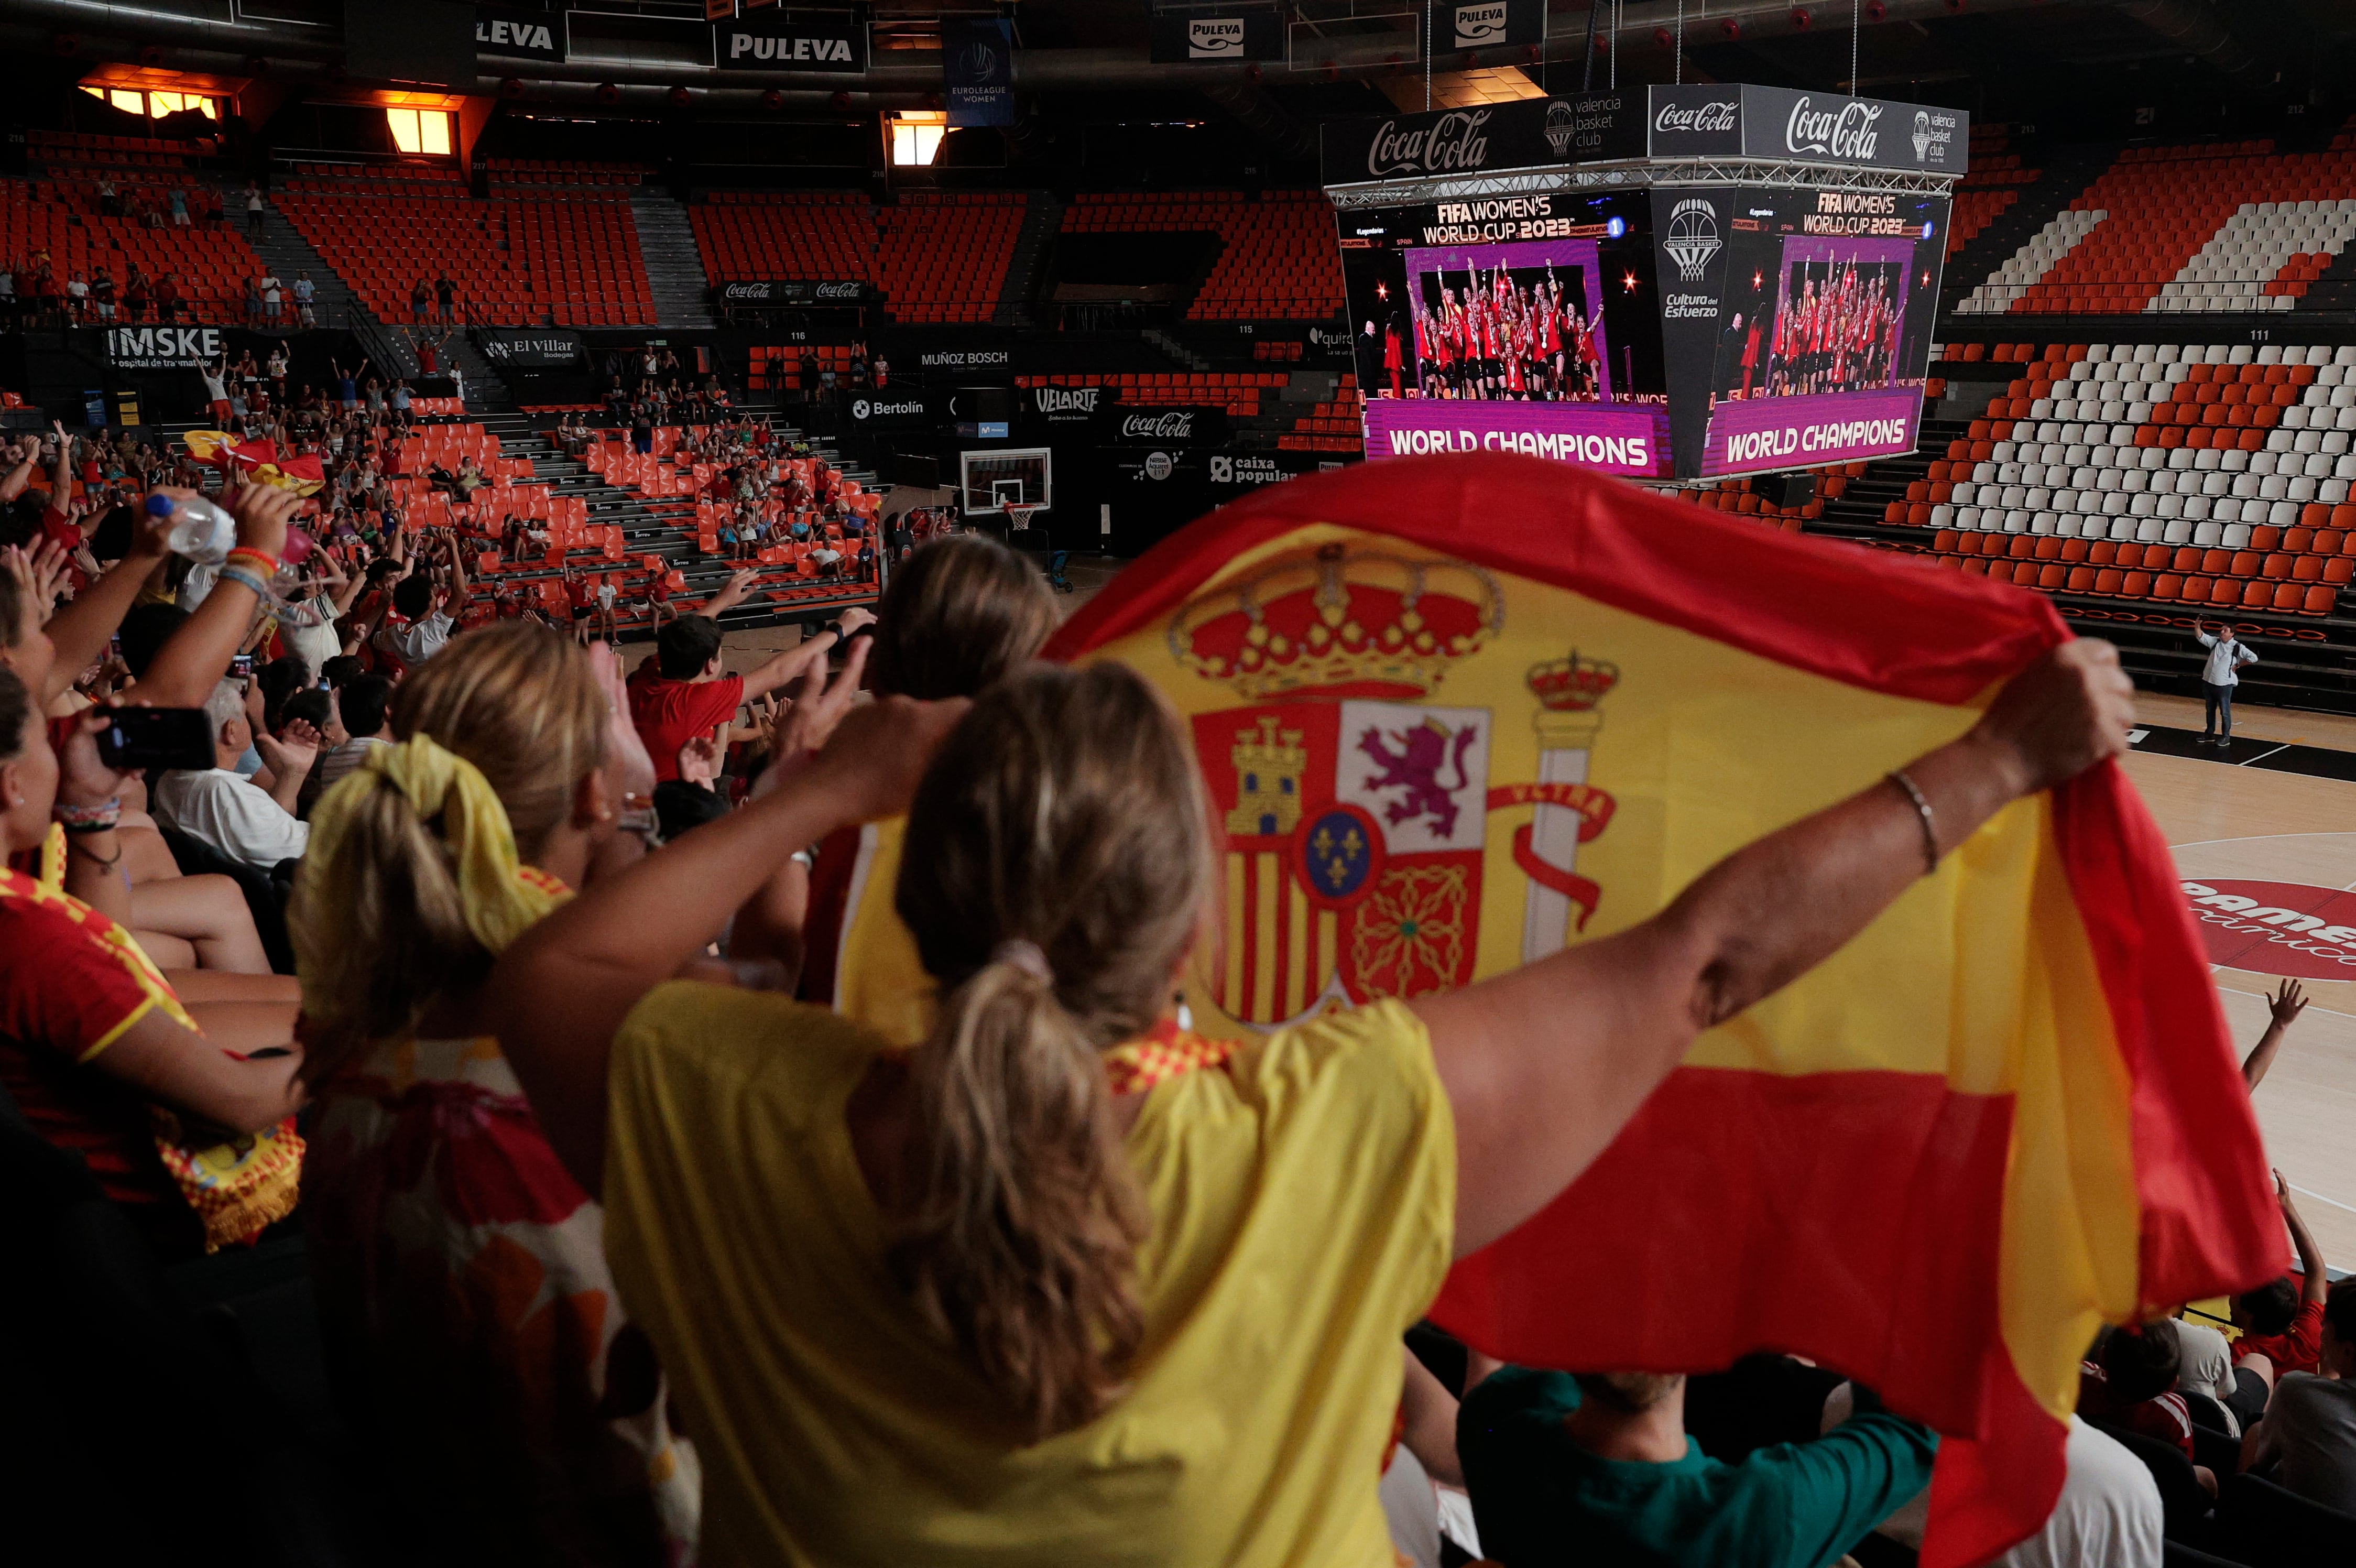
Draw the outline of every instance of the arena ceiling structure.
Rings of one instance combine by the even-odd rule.
[[[1620,83],[1734,81],[1950,103],[1979,118],[2036,123],[2062,134],[2127,123],[2160,134],[2200,131],[2202,116],[2319,113],[2356,55],[2356,7],[2332,0],[2284,0],[2262,5],[2201,0],[1830,0],[1795,5],[1784,0],[1515,0],[1518,40],[1470,49],[1451,47],[1456,5],[1437,0],[1024,0],[962,6],[885,0],[830,6],[749,6],[738,0],[592,0],[580,5],[334,0],[5,0],[0,38],[29,76],[70,82],[104,67],[236,82],[241,118],[256,126],[287,99],[431,91],[530,113],[708,122],[839,123],[880,113],[938,111],[947,89],[943,33],[976,20],[1006,22],[1014,123],[1225,120],[1280,160],[1309,160],[1319,121]],[[862,59],[725,60],[713,42],[721,24],[776,30],[778,17],[858,35]],[[1182,47],[1189,20],[1249,17],[1255,59]]]

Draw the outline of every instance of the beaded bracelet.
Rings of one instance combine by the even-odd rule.
[[[226,564],[234,564],[242,559],[252,561],[259,571],[265,575],[275,573],[281,564],[279,558],[257,547],[241,546],[232,550],[226,558]]]
[[[119,797],[93,806],[75,806],[61,802],[52,803],[51,818],[69,832],[106,831],[113,829],[119,822],[121,807]]]

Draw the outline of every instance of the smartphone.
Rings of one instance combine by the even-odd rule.
[[[254,664],[253,656],[250,653],[240,653],[233,656],[229,673],[235,678],[248,678],[252,675]]]
[[[96,736],[101,762],[116,771],[142,771],[152,768],[202,770],[215,766],[214,747],[207,714],[201,709],[130,707],[107,711],[108,725]]]

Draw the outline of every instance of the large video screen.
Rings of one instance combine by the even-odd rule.
[[[1672,471],[1647,201],[1638,193],[1593,198],[1545,194],[1339,213],[1342,252],[1370,458],[1459,450],[1515,450],[1633,477],[1662,477]]]
[[[1912,450],[1919,432],[1922,385],[1948,219],[1947,197],[1809,189],[1719,188],[1656,190],[1654,197],[1668,301],[1662,322],[1679,474],[1709,478],[1844,462]]]

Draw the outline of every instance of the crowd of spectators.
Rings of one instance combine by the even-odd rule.
[[[700,614],[672,614],[635,671],[616,654],[614,585],[564,573],[573,636],[482,593],[467,568],[480,540],[411,526],[387,500],[378,400],[275,388],[265,361],[225,428],[327,460],[315,554],[268,593],[302,502],[284,489],[231,481],[239,551],[218,568],[177,562],[139,498],[199,476],[137,442],[50,438],[0,455],[0,1087],[173,1261],[300,1228],[334,1386],[387,1536],[433,1562],[919,1561],[1090,1561],[1164,1542],[1206,1559],[1791,1567],[1901,1561],[1919,1542],[1936,1438],[1834,1371],[1769,1355],[1705,1376],[1500,1367],[1418,1321],[1451,1261],[1518,1227],[1605,1146],[1695,1036],[1831,953],[1923,871],[1925,816],[1884,784],[1730,856],[1654,921],[1457,993],[1324,1017],[1241,1051],[1188,1033],[1169,995],[1213,896],[1209,831],[1186,736],[1136,675],[1035,664],[1057,615],[1034,567],[940,511],[895,517],[879,546],[907,557],[879,605],[734,671],[716,618],[752,590],[744,574]],[[2285,1184],[2279,1204],[2302,1269],[2235,1299],[2228,1335],[2173,1315],[2108,1331],[2088,1350],[2061,1504],[2009,1564],[2157,1565],[2164,1536],[2220,1546],[2211,1500],[2246,1471],[2325,1509],[2356,1509],[2356,1284],[2335,1289]],[[1935,860],[2003,804],[2118,750],[2132,706],[2107,650],[2072,643],[2015,682],[1970,738],[1915,762]],[[758,422],[724,419],[688,438],[727,485],[825,512]],[[103,760],[107,709],[124,703],[195,711],[205,752],[143,774]],[[2244,1073],[2255,1088],[2304,1003],[2286,988]],[[1821,918],[1762,926],[1760,907],[1814,908]]]
[[[93,274],[77,269],[60,276],[49,252],[39,251],[0,267],[0,321],[17,328],[71,326],[154,323],[173,324],[187,319],[191,308],[183,274],[174,271],[153,276],[135,263],[128,263],[120,285],[112,272],[102,268]]]

